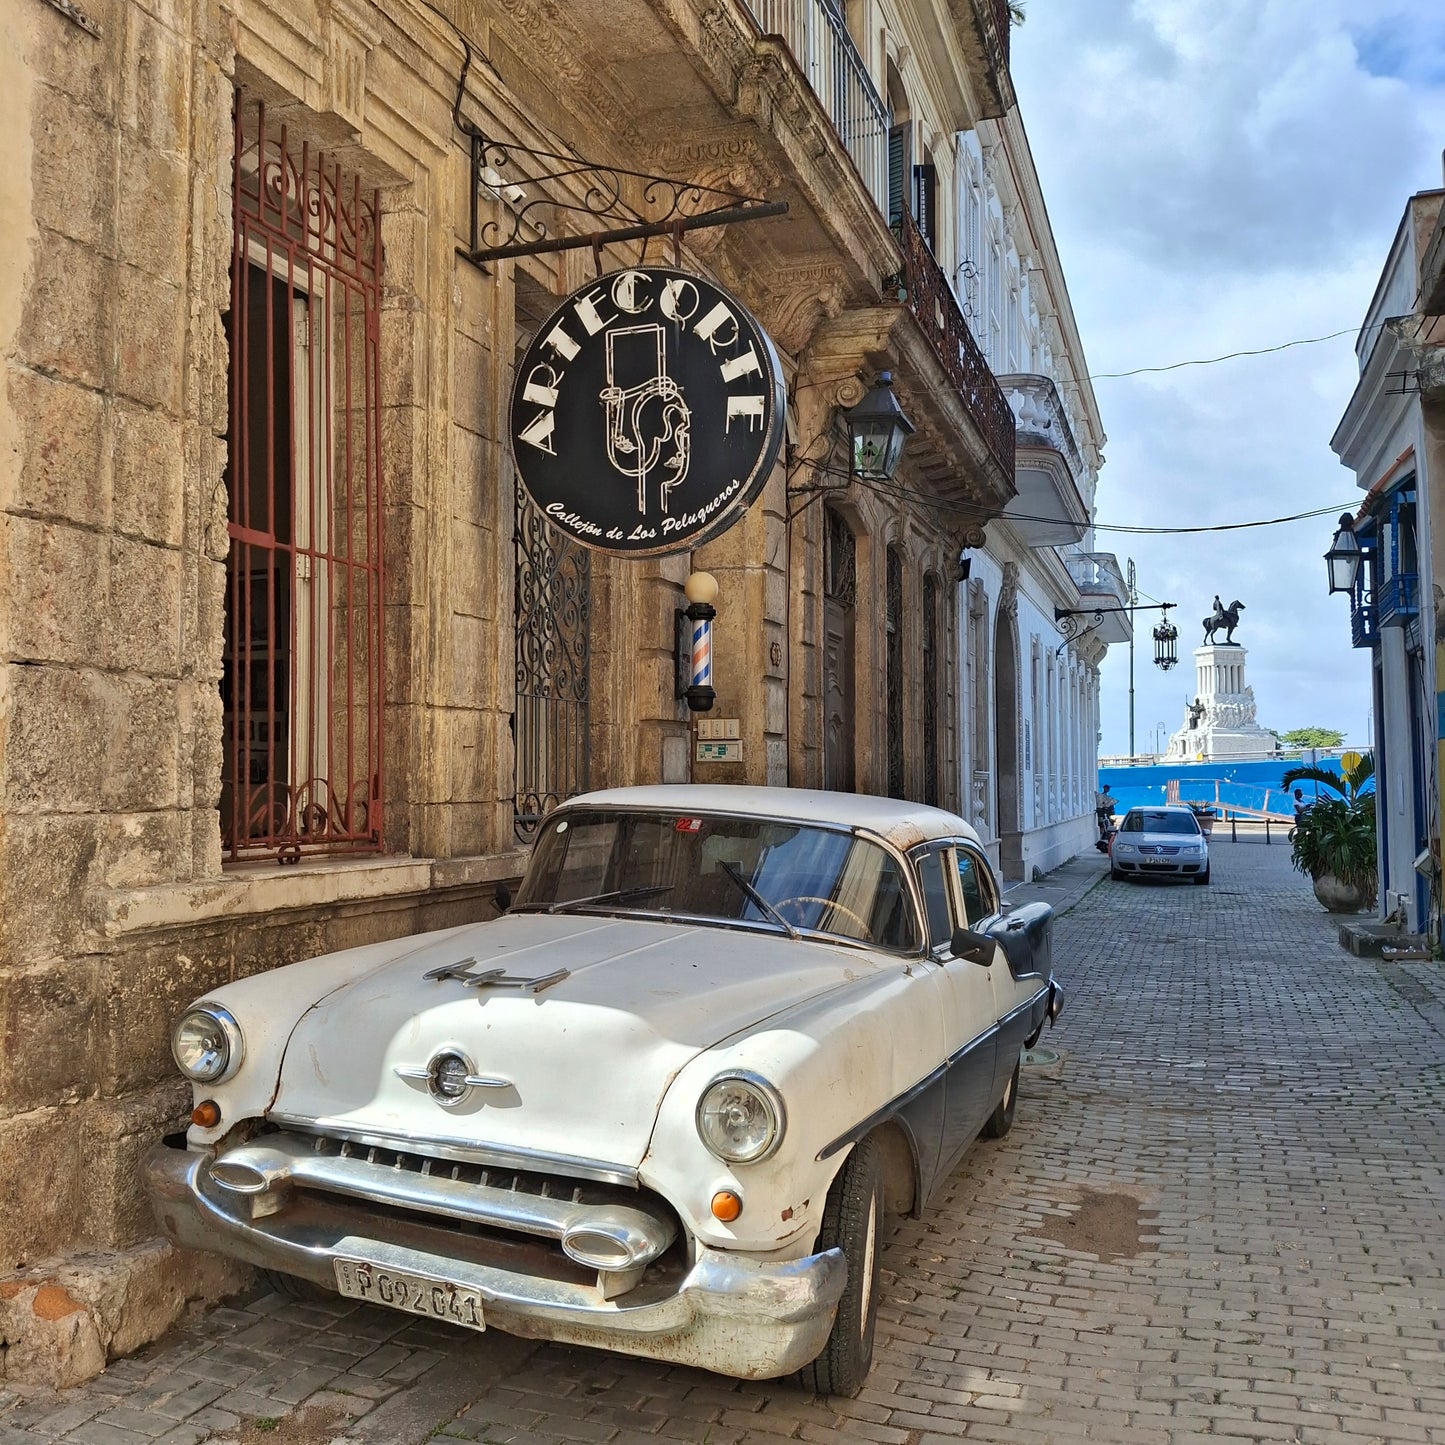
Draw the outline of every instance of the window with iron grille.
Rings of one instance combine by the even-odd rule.
[[[939,664],[942,655],[939,643],[938,579],[931,573],[924,576],[922,594],[922,631],[924,802],[938,807],[940,800],[939,749],[939,711],[938,700],[940,687]]]
[[[222,678],[224,752],[221,803],[223,842],[227,857],[270,856],[292,862],[304,852],[379,851],[382,846],[382,570],[378,346],[382,264],[379,199],[319,150],[270,118],[263,103],[241,96],[235,108],[231,306],[225,320],[230,348],[228,459],[229,533]]]
[[[887,702],[887,783],[889,796],[901,799],[904,795],[905,774],[903,739],[903,619],[902,554],[896,546],[889,546],[886,555]]]
[[[518,842],[534,842],[544,818],[558,803],[588,788],[588,728],[590,693],[590,552],[552,527],[519,481],[516,486],[514,535],[515,599],[514,829]]]

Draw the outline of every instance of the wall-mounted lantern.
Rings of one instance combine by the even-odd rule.
[[[895,477],[907,437],[915,431],[915,426],[902,410],[892,389],[891,373],[883,370],[874,386],[858,404],[843,413],[849,429],[851,469],[854,475],[865,480],[892,481]]]
[[[1340,593],[1353,594],[1360,570],[1362,550],[1353,530],[1353,519],[1350,513],[1343,513],[1340,517],[1338,527],[1326,556],[1330,594]]]
[[[708,712],[715,704],[715,692],[712,686],[712,623],[717,614],[713,605],[719,590],[717,580],[707,572],[690,573],[684,585],[684,593],[688,600],[688,608],[676,610],[676,697],[685,698],[690,711]]]

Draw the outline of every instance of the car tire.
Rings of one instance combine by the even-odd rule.
[[[1017,1104],[1021,1066],[1020,1056],[997,1107],[985,1122],[981,1131],[982,1136],[991,1139],[1000,1139],[1006,1136],[1011,1128]]]
[[[861,1390],[871,1369],[876,1316],[880,1258],[880,1240],[884,1209],[882,1153],[875,1140],[865,1139],[856,1144],[827,1195],[816,1251],[841,1248],[847,1263],[847,1281],[828,1340],[818,1357],[798,1373],[798,1384],[818,1394],[851,1397]]]
[[[1193,881],[1196,886],[1207,886],[1210,882],[1210,871],[1206,866],[1206,870],[1202,874],[1194,876]]]
[[[288,1299],[300,1302],[311,1302],[335,1297],[336,1293],[306,1279],[270,1269],[258,1269],[259,1275],[272,1291]]]
[[[1120,871],[1111,867],[1110,872],[1110,878],[1115,881],[1124,881],[1124,874]]]

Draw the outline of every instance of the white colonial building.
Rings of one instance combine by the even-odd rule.
[[[1031,153],[1017,107],[956,137],[955,166],[960,263],[952,279],[966,318],[1013,408],[1016,426],[1015,498],[987,529],[984,546],[967,554],[968,577],[960,583],[959,634],[963,650],[962,747],[968,813],[992,847],[1006,877],[1023,879],[1051,868],[1089,846],[1093,838],[1099,715],[1099,665],[1108,645],[1130,639],[1127,597],[1117,559],[1094,550],[1093,514],[1104,435]]]

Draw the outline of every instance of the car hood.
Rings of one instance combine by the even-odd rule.
[[[746,931],[638,920],[528,914],[452,932],[433,945],[409,951],[328,994],[302,1017],[286,1046],[272,1117],[359,1136],[586,1158],[635,1170],[645,1156],[662,1096],[680,1069],[701,1051],[791,1007],[877,971],[882,961],[864,952]],[[445,1108],[430,1095],[424,1078],[408,1077],[445,1046],[465,1054],[480,1076],[506,1081],[504,1087],[475,1088],[460,1105]],[[479,987],[462,977],[426,978],[428,971],[457,966],[470,978],[498,969],[504,977]]]

